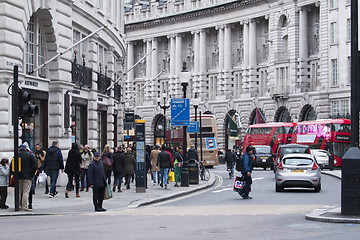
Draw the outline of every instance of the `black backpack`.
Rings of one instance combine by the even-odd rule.
[[[235,167],[236,171],[241,172],[242,172],[243,168],[243,156],[242,156],[238,158],[236,158],[236,163]]]

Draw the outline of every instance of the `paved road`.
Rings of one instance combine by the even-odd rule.
[[[274,175],[271,171],[256,170],[253,175],[254,182],[252,195],[255,199],[249,200],[242,200],[238,194],[232,191],[233,180],[229,180],[224,166],[219,166],[211,170],[212,174],[217,174],[217,181],[214,187],[187,196],[150,206],[134,209],[130,208],[117,211],[109,211],[105,213],[93,213],[50,216],[22,217],[11,217],[1,218],[1,239],[31,239],[77,239],[148,239],[250,239],[359,239],[360,225],[325,223],[309,221],[304,219],[304,214],[317,208],[340,203],[340,180],[335,178],[323,175],[323,190],[319,193],[301,189],[287,191],[280,193],[274,192]]]

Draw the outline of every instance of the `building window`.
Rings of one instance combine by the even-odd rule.
[[[343,100],[339,100],[331,101],[331,117],[334,118],[341,118],[348,117],[350,113],[350,103],[349,99],[345,99]]]
[[[144,96],[145,98],[144,94],[145,94],[144,88],[145,89],[144,87],[144,83],[137,83],[136,86],[136,104],[138,105],[142,105],[144,101]]]
[[[75,49],[77,52],[77,59],[78,59],[84,54],[85,57],[87,53],[87,40],[84,41],[77,45],[73,48],[73,60],[75,56],[74,51]],[[82,39],[86,37],[86,35],[85,35],[80,32],[76,30],[73,30],[73,44],[74,44],[78,42]]]
[[[105,70],[107,65],[107,49],[103,46],[99,44],[98,47],[98,62],[99,72],[103,73],[104,74],[105,74]]]
[[[351,57],[348,57],[348,84],[352,83],[351,82]]]
[[[334,23],[331,23],[331,44],[337,43],[337,35],[336,22],[332,22]]]
[[[332,77],[332,84],[333,86],[337,86],[338,84],[338,66],[337,59],[332,59],[331,61]]]
[[[351,19],[347,19],[347,34],[348,32],[347,36],[347,40],[350,41],[351,41]]]
[[[25,54],[26,54],[25,58],[26,74],[32,73],[34,69],[41,65],[45,63],[45,50],[42,31],[36,18],[33,15],[28,23],[26,35],[26,50]],[[41,77],[45,77],[46,75],[45,71],[45,67],[40,68],[35,74]]]
[[[337,0],[330,0],[330,8],[332,9],[337,8]]]

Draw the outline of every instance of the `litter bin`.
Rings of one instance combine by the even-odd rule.
[[[199,184],[199,171],[198,162],[194,159],[190,159],[188,163],[189,181],[190,184]]]
[[[175,178],[175,182],[177,183],[181,181],[182,166],[182,162],[177,162],[174,167]]]

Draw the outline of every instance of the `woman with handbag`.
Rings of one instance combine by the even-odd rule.
[[[76,197],[80,197],[79,192],[79,177],[81,173],[80,165],[81,163],[81,156],[78,145],[74,142],[71,149],[69,152],[66,164],[65,171],[65,172],[68,176],[68,181],[65,193],[65,197],[69,199],[69,192],[72,186],[73,180],[75,175],[76,196]]]
[[[6,205],[7,193],[7,188],[9,185],[9,177],[10,173],[9,160],[5,158],[3,158],[2,160],[1,158],[0,173],[0,209],[5,209],[10,208]]]
[[[105,172],[106,180],[109,186],[110,184],[111,186],[111,175],[113,168],[113,155],[111,151],[111,148],[107,143],[104,147],[103,152],[102,150],[102,155],[101,159],[103,163]]]
[[[82,153],[81,154],[82,161],[81,164],[81,173],[80,177],[81,185],[80,191],[84,191],[85,183],[85,177],[86,179],[86,191],[87,193],[89,189],[88,176],[87,171],[88,173],[88,168],[93,159],[93,154],[90,150],[88,145],[85,145]]]

